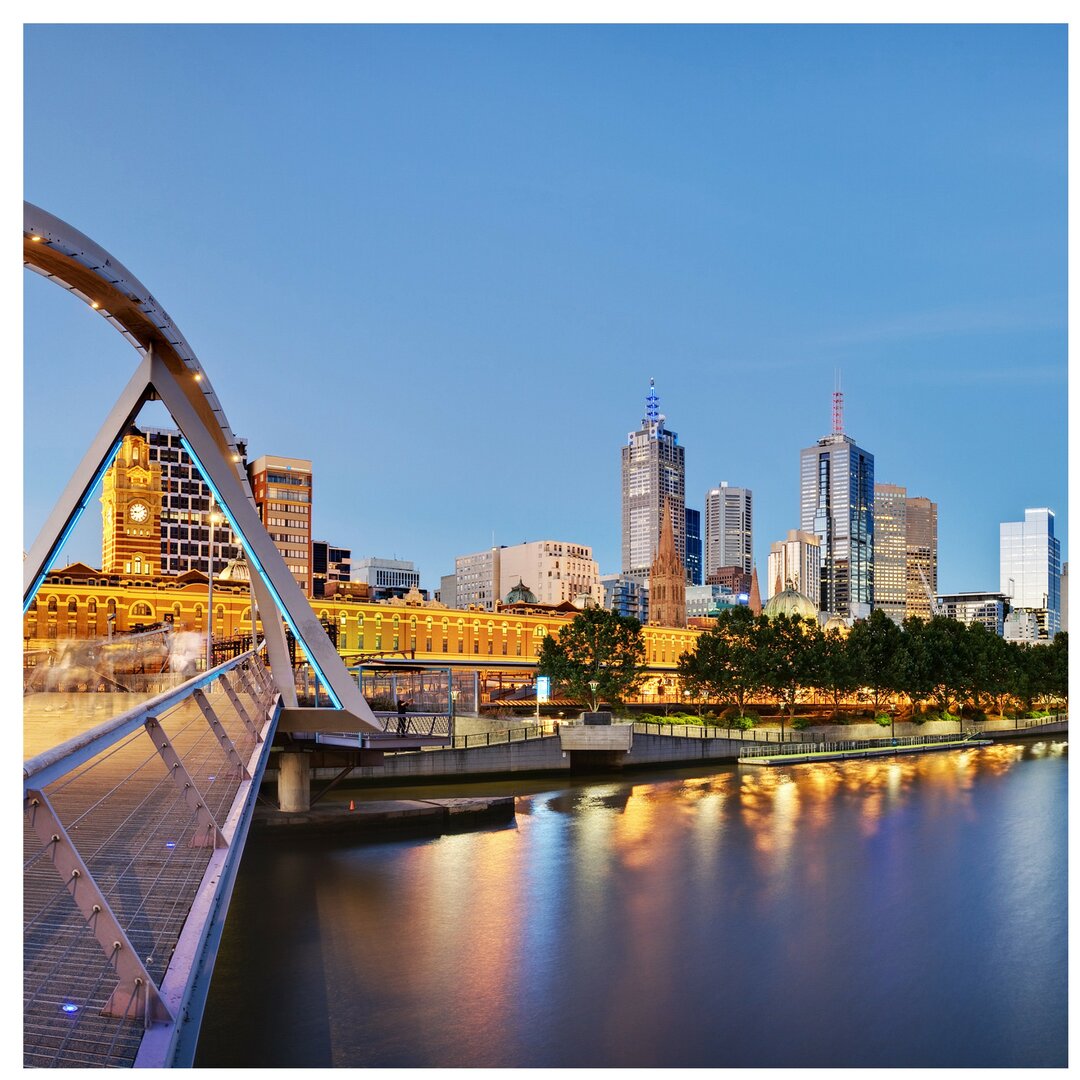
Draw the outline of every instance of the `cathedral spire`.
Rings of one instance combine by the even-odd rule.
[[[756,567],[756,564],[752,569],[752,576],[750,593],[749,598],[749,610],[756,616],[762,614],[762,605]]]
[[[649,575],[649,622],[655,625],[684,628],[686,624],[686,573],[677,551],[674,533],[671,500],[665,496],[662,509],[658,549]]]

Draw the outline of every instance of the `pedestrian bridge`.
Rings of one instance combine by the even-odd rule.
[[[158,300],[121,262],[80,231],[26,202],[23,234],[24,264],[97,312],[133,346],[141,359],[24,558],[24,612],[28,609],[119,449],[124,433],[148,400],[161,401],[180,430],[182,445],[242,545],[250,571],[251,601],[265,635],[255,649],[159,693],[139,693],[95,669],[90,682],[103,693],[64,693],[81,681],[58,669],[46,670],[24,702],[24,1061],[30,1067],[190,1066],[220,934],[258,791],[275,735],[291,744],[329,732],[349,746],[352,760],[380,761],[383,751],[441,744],[451,737],[432,717],[400,719],[374,714],[260,521],[235,437],[201,362]],[[286,635],[291,632],[330,707],[300,708]],[[305,755],[285,752],[279,756],[295,766]]]
[[[28,758],[24,764],[24,1064],[31,1067],[103,1067],[190,1064],[220,935],[282,700],[258,648]],[[48,743],[53,715],[93,695],[40,694],[27,712],[25,739],[31,750]]]

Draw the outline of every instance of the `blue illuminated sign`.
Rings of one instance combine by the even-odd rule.
[[[550,699],[551,681],[549,676],[538,676],[536,680],[536,699],[538,703],[547,703]]]

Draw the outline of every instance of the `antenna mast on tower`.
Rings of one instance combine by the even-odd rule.
[[[832,434],[839,435],[843,434],[843,393],[840,387],[840,374],[839,369],[837,369],[835,381],[835,387],[832,396]]]

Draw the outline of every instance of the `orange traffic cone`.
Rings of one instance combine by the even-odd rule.
[[[355,810],[355,805],[354,800],[350,800],[349,808],[350,812]]]

